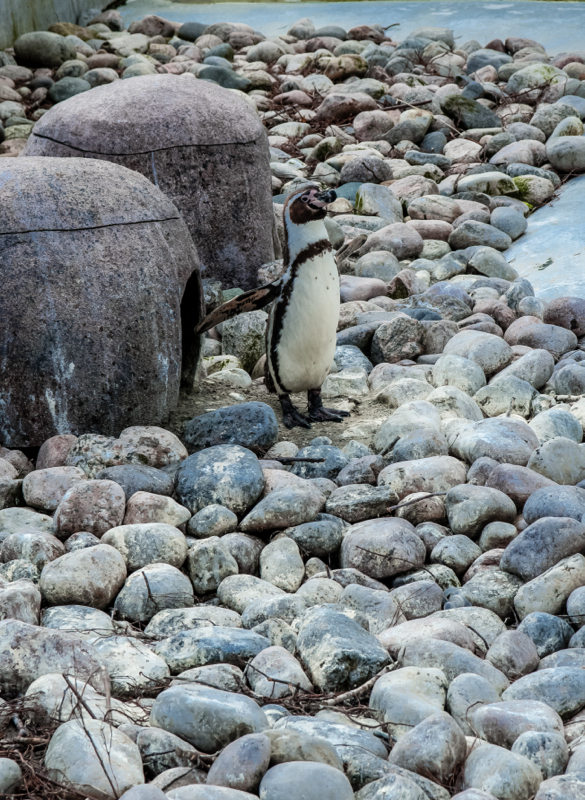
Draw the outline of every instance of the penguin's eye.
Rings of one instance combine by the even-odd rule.
[[[310,196],[306,194],[301,197],[301,201],[305,203],[308,203],[310,200]]]

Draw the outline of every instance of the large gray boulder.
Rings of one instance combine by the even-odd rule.
[[[204,277],[213,277],[228,285],[251,288],[255,285],[258,266],[274,259],[272,234],[273,216],[268,141],[263,123],[248,104],[233,93],[213,83],[175,75],[149,75],[97,87],[89,94],[76,96],[52,108],[37,125],[24,151],[27,156],[85,157],[112,161],[140,172],[159,187],[178,206],[197,245]]]
[[[9,402],[1,404],[0,420],[4,446],[38,446],[55,434],[94,431],[108,436],[134,424],[160,424],[176,406],[181,380],[192,386],[200,346],[199,337],[189,334],[203,312],[197,253],[186,226],[175,206],[152,184],[137,173],[109,163],[89,159],[23,158],[5,159],[0,167],[0,255],[3,289],[0,304],[0,340],[5,343],[0,380]]]

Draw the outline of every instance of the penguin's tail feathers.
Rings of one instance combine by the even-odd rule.
[[[341,246],[337,252],[335,257],[338,265],[343,261],[347,259],[359,250],[367,240],[367,234],[360,234],[358,236]]]
[[[202,334],[221,323],[243,313],[261,309],[278,297],[280,291],[281,277],[276,280],[263,286],[241,294],[218,307],[204,318],[195,328],[195,334]]]

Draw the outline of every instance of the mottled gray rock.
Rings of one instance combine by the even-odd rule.
[[[174,480],[162,470],[151,466],[135,464],[122,464],[117,466],[105,468],[96,474],[97,479],[113,481],[121,486],[128,501],[136,492],[147,492],[167,496],[172,494],[174,486]]]
[[[531,639],[524,633],[512,630],[502,633],[491,645],[486,655],[486,659],[506,675],[512,681],[536,670],[539,666],[540,659],[535,646]]]
[[[326,739],[332,745],[339,748],[338,755],[342,753],[343,748],[348,745],[357,746],[386,760],[387,751],[382,742],[369,731],[356,727],[351,727],[341,723],[308,716],[288,716],[280,719],[274,724],[273,729],[279,731],[283,730],[297,732]]]
[[[311,486],[295,486],[276,488],[268,494],[245,516],[240,525],[241,530],[247,533],[264,532],[285,528],[295,525],[313,521],[325,506],[325,497]]]
[[[188,558],[188,571],[195,590],[197,594],[204,594],[215,591],[223,580],[230,575],[238,574],[239,570],[237,562],[219,537],[213,536],[204,539],[196,543],[189,549]]]
[[[272,764],[301,761],[316,761],[327,764],[343,771],[342,763],[333,746],[324,738],[307,734],[291,729],[278,730],[274,729],[265,733],[271,743],[270,760]]]
[[[388,661],[388,654],[375,638],[369,634],[358,624],[343,614],[328,608],[317,608],[306,616],[299,631],[297,645],[300,658],[314,684],[324,691],[339,691],[360,685],[379,671]]]
[[[556,487],[544,487],[536,489],[527,500],[524,506],[523,515],[529,525],[543,517],[565,517],[580,521],[585,513],[585,489],[566,486]]]
[[[164,563],[177,567],[181,567],[186,559],[188,550],[186,538],[177,528],[171,525],[162,523],[145,523],[139,524],[124,525],[111,529],[102,537],[101,543],[110,545],[120,552],[124,559],[128,572],[133,572],[149,564]]]
[[[572,775],[560,775],[542,782],[534,800],[582,800],[585,796],[585,782]]]
[[[271,742],[264,733],[246,735],[228,745],[213,764],[208,774],[207,783],[213,786],[222,786],[246,792],[255,792],[264,774],[268,768],[271,756]]]
[[[456,355],[444,355],[433,365],[432,374],[434,386],[453,385],[472,396],[486,384],[485,374],[480,366],[473,360]]]
[[[98,636],[93,642],[109,673],[112,684],[112,693],[116,696],[134,695],[139,694],[146,689],[151,689],[158,686],[160,681],[166,680],[169,676],[169,670],[165,662],[143,643],[139,640],[134,638],[121,636],[111,636],[103,639]]]
[[[508,679],[496,668],[474,655],[470,651],[448,641],[416,639],[406,644],[402,658],[403,666],[434,667],[442,670],[449,681],[461,674],[470,672],[480,675],[490,682],[498,692],[502,692],[509,684]]]
[[[529,426],[523,421],[512,418],[492,418],[471,424],[461,430],[451,445],[452,452],[460,458],[472,463],[483,457],[490,457],[502,463],[517,464],[522,466],[526,465],[532,453],[538,446],[538,439]]]
[[[310,556],[322,557],[336,552],[342,541],[344,528],[343,524],[338,518],[328,514],[318,515],[314,521],[288,528],[284,532],[289,538],[293,539],[302,550]]]
[[[248,665],[246,671],[246,677],[253,691],[257,694],[274,700],[294,692],[296,687],[306,691],[311,691],[312,687],[310,682],[296,658],[284,648],[279,646],[274,646],[263,649]]]
[[[216,504],[224,506],[236,514],[242,514],[249,510],[258,499],[264,487],[264,478],[257,458],[251,451],[236,445],[222,445],[211,447],[190,456],[182,463],[177,473],[177,481],[176,490],[179,501],[194,514],[206,506]]]
[[[501,568],[519,576],[525,581],[530,581],[544,573],[563,559],[581,552],[585,546],[585,529],[581,524],[571,518],[543,517],[527,527],[508,545],[501,559]]]
[[[45,756],[45,765],[53,779],[71,785],[79,791],[86,792],[100,792],[104,798],[114,797],[112,785],[118,795],[133,786],[144,782],[143,768],[138,746],[129,738],[105,722],[89,719],[80,724],[76,719],[61,725],[53,735]]]
[[[0,758],[0,792],[10,795],[17,791],[22,779],[22,772],[20,767],[17,762],[9,758]]]
[[[529,383],[537,389],[540,389],[549,379],[553,373],[554,365],[554,360],[551,354],[547,350],[537,349],[522,356],[515,361],[503,370],[497,373],[491,381],[495,384],[509,376],[514,376]]]
[[[504,700],[519,700],[540,701],[556,711],[563,718],[568,718],[585,706],[585,675],[582,669],[571,667],[557,667],[537,671],[518,680],[504,692],[502,696]]]
[[[405,621],[406,617],[399,604],[398,598],[387,592],[373,589],[355,584],[350,584],[343,590],[337,602],[342,606],[360,611],[368,618],[370,633],[376,634],[383,630],[401,622]]]
[[[0,579],[0,619],[14,619],[32,625],[38,625],[41,605],[41,595],[37,587],[30,580],[16,580],[5,585]]]
[[[228,577],[223,580],[218,589],[218,597],[221,605],[241,613],[254,601],[262,597],[270,597],[284,594],[283,590],[266,581],[251,575],[234,575]]]
[[[490,375],[500,370],[508,365],[512,359],[512,352],[510,347],[503,339],[490,333],[472,330],[464,330],[449,340],[443,351],[445,355],[455,355],[470,359],[476,363],[486,375]]]
[[[471,722],[474,733],[489,742],[510,748],[519,736],[527,731],[543,731],[563,734],[563,724],[561,718],[547,703],[534,700],[506,700],[484,705],[471,712]]]
[[[531,638],[534,643],[539,656],[542,659],[551,654],[568,646],[570,640],[574,632],[570,625],[564,620],[551,614],[540,612],[533,612],[524,617],[517,629]]]
[[[150,725],[168,730],[204,752],[213,752],[225,746],[235,739],[250,733],[259,733],[269,728],[268,720],[258,705],[251,698],[194,684],[170,687],[161,693],[154,702],[150,717]]]
[[[355,567],[365,574],[376,579],[387,577],[418,567],[424,563],[426,549],[410,523],[405,520],[388,518],[381,520],[369,520],[353,526],[346,534],[341,545],[340,556],[341,567]]]
[[[516,576],[507,573],[495,567],[487,570],[480,571],[464,583],[460,593],[475,606],[486,609],[496,614],[502,619],[508,619],[514,612],[514,600],[522,584],[522,580]]]
[[[443,564],[451,569],[457,574],[463,574],[474,561],[481,556],[481,550],[467,535],[455,534],[456,535],[446,537],[437,543],[433,549],[430,558],[431,562]]]
[[[465,735],[450,715],[444,712],[439,712],[422,721],[411,730],[403,735],[394,747],[389,757],[389,761],[413,772],[432,777],[441,783],[448,781],[463,762],[466,755]]]
[[[273,541],[264,548],[260,556],[260,578],[288,592],[295,592],[301,584],[305,571],[298,545],[293,540],[283,537]],[[273,497],[276,491],[268,496]]]
[[[56,537],[44,532],[38,532],[31,531],[8,535],[1,544],[0,551],[0,558],[4,563],[18,559],[28,561],[40,571],[47,564],[65,554],[65,547]]]
[[[56,606],[45,609],[42,616],[42,626],[47,628],[61,630],[75,635],[90,641],[97,637],[112,636],[115,632],[114,624],[108,614],[100,610],[80,605],[67,605],[63,606]]]
[[[187,532],[189,536],[201,539],[214,536],[221,536],[235,531],[238,523],[238,518],[233,512],[221,505],[216,504],[212,504],[203,508],[191,517],[187,525]]]
[[[323,445],[303,447],[297,454],[298,457],[305,457],[326,458],[323,463],[302,462],[294,464],[292,469],[292,473],[300,477],[307,478],[328,478],[333,481],[340,470],[348,465],[349,459],[339,448],[322,444]]]
[[[495,796],[499,800],[530,800],[536,792],[542,780],[542,773],[530,760],[518,754],[513,754],[504,748],[491,744],[481,744],[472,750],[464,766],[462,781],[463,787],[480,789]]]
[[[385,514],[389,506],[394,504],[398,498],[393,490],[385,486],[372,486],[365,484],[349,484],[333,491],[327,500],[326,507],[327,513],[350,523],[359,523]]]
[[[152,564],[138,570],[129,576],[124,586],[116,598],[114,606],[123,618],[136,622],[148,622],[158,612],[164,609],[184,608],[194,604],[193,588],[189,579],[175,567],[165,564]]]
[[[522,586],[518,591],[514,600],[516,612],[521,619],[533,612],[543,612],[553,614],[559,614],[571,593],[585,582],[585,560],[581,554],[576,554],[560,561],[545,572]]]
[[[240,616],[237,612],[224,608],[208,605],[202,605],[189,608],[165,609],[156,613],[145,628],[145,632],[160,638],[168,637],[181,631],[201,627],[226,626],[231,628],[242,627],[242,621]]]
[[[511,751],[532,761],[542,773],[544,780],[563,773],[569,759],[569,750],[562,733],[539,731],[526,731],[519,736],[512,746]]]
[[[219,627],[204,627],[178,632],[158,643],[155,648],[155,653],[166,661],[173,675],[198,666],[221,663],[237,664],[255,656],[264,649],[270,646],[270,641],[254,632],[225,626]]]
[[[494,521],[512,522],[516,516],[517,512],[515,505],[503,492],[483,486],[460,485],[449,490],[445,499],[445,505],[450,527],[454,533],[475,537],[487,523]]]
[[[467,736],[476,736],[471,724],[475,711],[481,706],[492,703],[500,702],[500,697],[494,688],[484,677],[471,673],[463,673],[456,677],[449,686],[446,701],[446,709]]]
[[[354,795],[350,783],[343,773],[331,766],[321,763],[309,761],[299,762],[282,763],[270,768],[261,781],[259,793],[262,800],[303,800],[310,794],[323,800],[353,800]]]
[[[561,408],[552,408],[536,415],[529,424],[532,429],[536,434],[541,445],[550,440],[559,437],[568,438],[578,443],[582,442],[583,434],[583,430],[579,421],[573,414]]]

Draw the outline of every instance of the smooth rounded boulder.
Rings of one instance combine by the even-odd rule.
[[[0,407],[0,426],[5,447],[39,446],[48,438],[63,431],[78,434],[98,429],[101,434],[113,435],[129,425],[159,424],[176,407],[181,380],[192,386],[200,345],[199,337],[190,334],[203,312],[198,256],[187,227],[174,203],[146,178],[120,165],[89,158],[10,158],[0,165],[0,248],[2,252],[3,298],[0,302],[0,339],[7,344],[0,371],[0,380],[10,399]],[[39,280],[38,265],[43,264],[43,281]],[[70,101],[52,109],[58,114]]]
[[[93,164],[97,159],[115,162],[141,173],[160,189],[179,210],[195,243],[203,276],[246,289],[255,287],[258,266],[274,259],[272,231],[273,216],[267,135],[261,120],[245,101],[229,90],[205,80],[192,80],[190,76],[159,74],[138,77],[97,87],[52,108],[35,127],[25,149],[25,156],[82,157]],[[145,386],[155,386],[155,381],[145,381]]]

